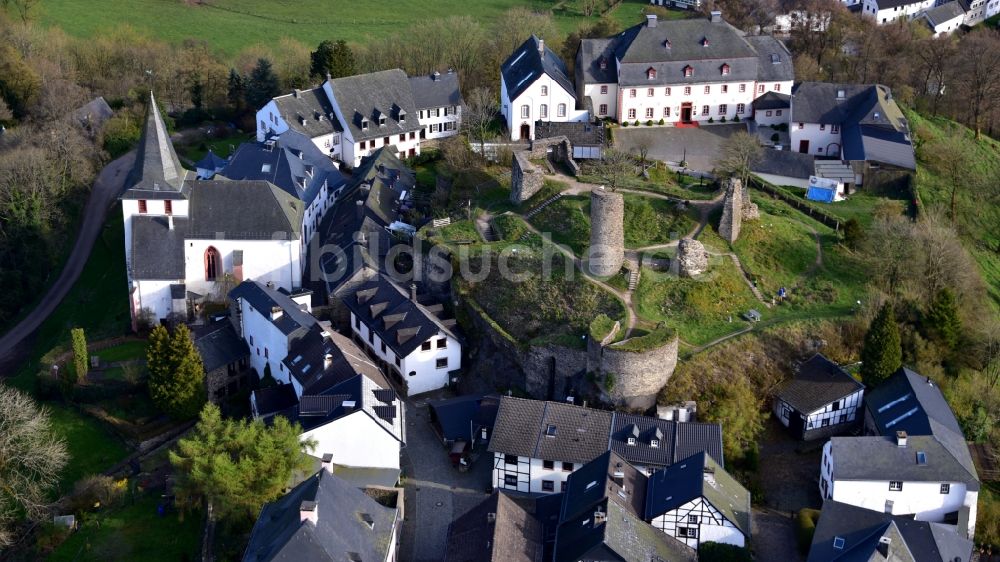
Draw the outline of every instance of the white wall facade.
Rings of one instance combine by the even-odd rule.
[[[173,302],[171,297],[170,284],[183,283],[183,280],[135,280],[134,285],[135,289],[132,294],[132,308],[135,314],[147,309],[154,314],[156,320],[167,318],[173,311]]]
[[[494,452],[493,484],[494,488],[534,494],[551,494],[563,491],[563,484],[568,481],[568,476],[581,467],[583,463],[573,463],[551,460],[552,468],[546,468],[546,460],[519,456],[516,463],[507,464],[506,454],[499,452]],[[546,489],[550,484],[552,489]]]
[[[746,537],[733,523],[726,518],[704,498],[700,497],[653,519],[650,525],[688,546],[697,549],[702,542],[715,542],[734,545],[738,547],[744,547],[746,543]]]
[[[185,243],[185,276],[188,290],[201,294],[209,294],[217,290],[217,282],[205,280],[205,252],[210,247],[216,248],[222,258],[220,275],[233,272],[233,252],[241,249],[243,253],[242,280],[254,280],[262,283],[273,282],[275,286],[290,290],[301,286],[302,265],[300,260],[301,254],[301,240],[211,240],[187,239]]]
[[[422,109],[418,110],[418,119],[420,124],[423,128],[423,138],[430,139],[446,138],[457,135],[461,127],[461,106],[444,106],[442,107]]]
[[[966,15],[960,15],[935,25],[931,26],[928,20],[928,24],[931,28],[933,33],[938,36],[944,36],[949,35],[960,28],[966,20]]]
[[[890,512],[894,515],[914,515],[915,519],[921,521],[942,522],[947,513],[955,512],[964,506],[970,507],[970,539],[974,532],[978,492],[967,489],[966,483],[960,482],[902,481],[902,488],[898,490],[890,490],[891,474],[885,474],[885,480],[869,481],[847,480],[838,480],[833,477],[836,466],[836,459],[831,455],[832,446],[829,440],[824,446],[821,466],[820,491],[824,498],[880,512]],[[941,493],[943,484],[948,486],[948,493]]]
[[[343,161],[354,168],[360,166],[363,158],[371,155],[379,149],[385,146],[395,145],[397,151],[396,155],[402,160],[420,154],[420,137],[414,130],[403,134],[395,134],[376,138],[366,141],[355,142],[348,132],[344,134],[344,156]],[[369,123],[369,127],[379,127]]]
[[[606,118],[617,119],[618,111],[618,87],[616,83],[593,83],[583,85],[583,96],[592,98],[594,116],[601,119]]]
[[[315,452],[321,455],[328,453],[333,454],[333,462],[338,465],[355,467],[400,469],[400,442],[361,409],[301,434],[301,440],[311,438],[317,441]]]
[[[271,321],[270,311],[258,311],[244,300],[240,300],[242,337],[250,349],[250,364],[260,378],[264,377],[265,365],[270,364],[272,376],[281,384],[286,384],[292,382],[289,374],[284,368],[282,361],[288,354],[288,338]],[[296,388],[297,397],[301,395],[301,388]]]
[[[936,0],[921,0],[900,6],[896,6],[891,8],[879,9],[877,0],[864,0],[862,14],[875,19],[876,23],[880,25],[891,23],[898,20],[910,20],[928,9],[933,8],[936,4]]]
[[[501,75],[501,109],[512,140],[527,140],[535,138],[535,120],[555,122],[573,122],[589,120],[589,111],[576,109],[576,100],[572,92],[566,90],[555,80],[547,74],[542,74],[514,100],[509,99],[508,86]],[[527,126],[528,134],[527,139],[522,139],[522,126]]]
[[[819,156],[840,157],[842,150],[842,143],[840,125],[792,122],[789,127],[791,145],[790,150]],[[809,144],[805,148],[802,144],[804,141]]]
[[[637,120],[643,124],[650,119],[656,124],[661,118],[666,122],[677,122],[682,120],[682,109],[686,103],[690,103],[692,108],[691,120],[699,122],[720,121],[724,116],[728,121],[738,116],[743,120],[749,118],[752,113],[752,100],[757,97],[754,93],[755,82],[708,82],[695,84],[663,86],[624,86],[619,89],[619,111],[616,118],[621,122],[626,120],[631,124]],[[784,90],[791,87],[784,87],[779,83],[779,89]]]
[[[777,109],[755,110],[752,117],[759,126],[771,126],[784,124],[788,124],[790,119],[790,108],[781,108]]]
[[[271,100],[262,108],[256,112],[256,138],[257,142],[263,142],[269,134],[280,135],[289,129],[289,125],[281,115],[275,102]],[[335,159],[340,159],[342,151],[341,135],[337,133],[330,133],[310,138],[312,142],[323,153]]]

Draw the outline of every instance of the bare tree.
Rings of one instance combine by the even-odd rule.
[[[495,93],[487,87],[480,87],[472,90],[466,99],[466,104],[462,118],[463,124],[471,137],[479,141],[482,154],[486,139],[498,114],[499,105]]]
[[[627,152],[615,149],[608,149],[603,152],[602,158],[595,163],[593,167],[594,174],[609,188],[614,191],[621,187],[627,177],[635,174],[635,164],[632,156]]]
[[[963,43],[952,63],[956,69],[956,82],[960,99],[964,102],[970,117],[969,121],[976,134],[976,140],[980,139],[983,119],[1000,105],[1000,80],[996,80],[996,71],[1000,66],[1000,34],[991,30],[975,31],[963,39]]]
[[[16,390],[0,384],[0,546],[9,545],[13,537],[6,524],[14,520],[22,513],[31,518],[37,518],[45,512],[47,494],[58,483],[61,471],[69,457],[64,440],[54,435],[47,410],[38,406],[32,398]]]
[[[722,144],[722,154],[717,166],[726,176],[737,177],[746,185],[749,179],[751,167],[762,156],[762,148],[758,138],[754,135],[741,130],[733,135]]]
[[[919,94],[931,96],[931,112],[936,115],[939,102],[945,91],[947,80],[950,70],[950,61],[954,55],[956,45],[954,39],[950,36],[946,37],[934,38],[922,43],[921,48],[915,49],[914,54],[919,63],[917,71],[923,76]]]

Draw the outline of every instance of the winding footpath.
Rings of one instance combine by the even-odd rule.
[[[0,373],[9,373],[13,371],[12,365],[29,352],[22,343],[34,333],[63,300],[80,276],[106,220],[107,214],[123,190],[125,180],[132,165],[135,153],[131,152],[108,164],[97,176],[83,213],[74,245],[59,275],[39,301],[37,306],[0,338]]]

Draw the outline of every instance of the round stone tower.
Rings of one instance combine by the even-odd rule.
[[[624,261],[624,230],[623,226],[624,208],[624,200],[622,195],[608,191],[602,186],[591,191],[591,223],[590,246],[588,254],[588,268],[592,275],[603,277],[619,273]]]

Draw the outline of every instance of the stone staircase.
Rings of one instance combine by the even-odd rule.
[[[629,272],[628,283],[628,291],[631,292],[635,290],[639,281],[641,273],[641,268],[635,263],[631,261],[625,262]]]
[[[485,224],[481,231],[481,235],[485,241],[490,243],[499,241],[500,237],[493,225],[492,219]]]
[[[564,194],[559,193],[546,200],[542,203],[527,213],[525,216],[526,219],[529,219],[536,215],[549,205],[561,198]]]

